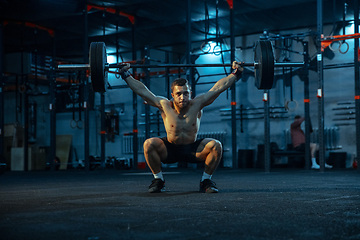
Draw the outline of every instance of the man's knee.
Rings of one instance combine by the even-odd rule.
[[[158,144],[158,140],[162,141],[159,139],[154,138],[150,138],[145,140],[143,146],[144,152],[146,152],[156,149]]]
[[[319,148],[319,145],[316,143],[310,143],[310,148],[316,150],[320,149]]]
[[[211,150],[212,151],[217,152],[219,154],[223,153],[222,152],[222,143],[218,140],[214,140],[216,139],[212,140],[207,144],[210,146],[208,146]]]

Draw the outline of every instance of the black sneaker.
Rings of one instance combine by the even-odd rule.
[[[165,190],[165,181],[162,181],[159,177],[158,179],[154,179],[149,187],[149,192],[152,193],[157,193],[164,192]]]
[[[215,182],[213,182],[213,181],[209,179],[206,179],[201,182],[200,183],[200,192],[209,193],[218,193],[218,190],[216,186]]]

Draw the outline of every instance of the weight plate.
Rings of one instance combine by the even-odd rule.
[[[107,71],[105,67],[107,60],[106,48],[105,43],[101,42],[92,42],[90,45],[89,59],[90,67],[91,82],[94,92],[104,92],[106,91],[107,81]]]
[[[274,63],[275,59],[274,58],[273,47],[271,41],[265,41],[266,48],[267,52],[267,56],[268,58],[267,62],[266,81],[265,80],[266,86],[264,86],[264,89],[270,89],[273,87],[274,79]]]
[[[255,43],[254,54],[254,61],[255,65],[254,68],[255,86],[259,89],[261,89],[262,85],[261,84],[263,69],[263,59],[267,58],[263,55],[268,53],[261,50],[263,50],[262,45],[262,41],[258,41]]]
[[[273,84],[274,76],[274,58],[272,45],[270,41],[262,40],[256,42],[254,50],[254,57],[255,67],[254,71],[255,77],[255,86],[259,89],[271,89]]]

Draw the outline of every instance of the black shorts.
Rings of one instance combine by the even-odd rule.
[[[199,161],[200,160],[196,158],[196,152],[198,147],[203,139],[196,140],[195,142],[190,144],[184,145],[179,145],[170,143],[167,139],[167,137],[160,138],[164,143],[166,147],[167,151],[167,158],[161,161],[166,164],[169,163],[183,162],[194,163],[198,163]]]
[[[305,143],[303,143],[298,146],[293,149],[296,151],[305,152]]]

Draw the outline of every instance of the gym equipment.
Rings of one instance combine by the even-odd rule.
[[[272,89],[274,78],[274,67],[304,67],[304,62],[289,62],[275,63],[273,49],[271,41],[265,40],[260,40],[256,42],[254,50],[254,63],[241,63],[240,66],[249,66],[255,68],[255,86],[259,89]],[[115,64],[110,64],[106,62],[107,55],[106,54],[106,47],[104,42],[93,42],[90,44],[89,57],[89,64],[64,64],[58,65],[58,69],[71,70],[90,70],[92,88],[96,92],[100,92],[102,93],[106,91],[108,72],[109,68],[122,68],[127,64],[123,63]],[[158,64],[154,65],[131,65],[132,68],[159,68],[182,67],[217,67],[232,66],[232,64]]]

